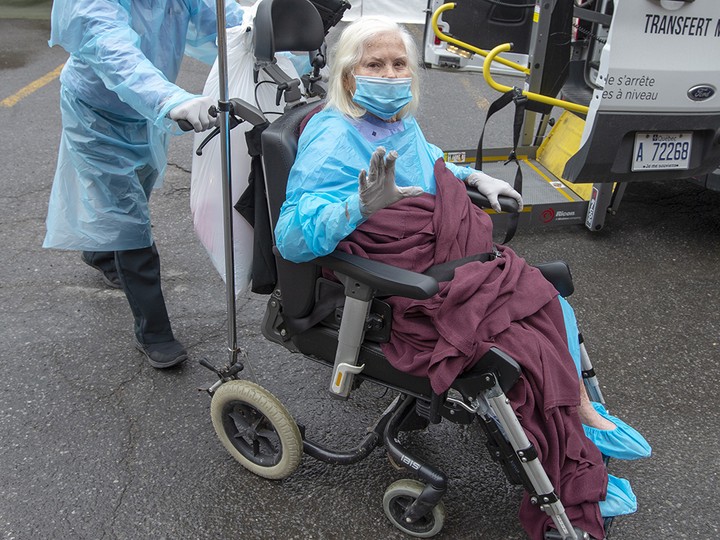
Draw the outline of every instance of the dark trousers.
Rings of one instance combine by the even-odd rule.
[[[166,342],[174,339],[161,287],[160,266],[160,261],[156,245],[140,249],[110,252],[85,252],[85,257],[89,259],[97,266],[103,269],[111,269],[113,264],[116,268],[124,291],[134,317],[134,329],[136,337],[141,344],[148,344]]]

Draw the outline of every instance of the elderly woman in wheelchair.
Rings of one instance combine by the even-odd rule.
[[[333,54],[326,105],[307,120],[299,139],[296,159],[288,177],[286,196],[275,226],[276,246],[283,260],[299,263],[325,258],[329,253],[346,252],[436,278],[438,291],[427,298],[392,296],[382,299],[392,307],[392,329],[388,340],[379,346],[392,367],[413,377],[429,378],[431,390],[430,422],[439,420],[437,403],[469,411],[481,416],[487,432],[506,441],[511,464],[505,467],[510,477],[518,477],[528,490],[520,509],[520,519],[531,538],[605,538],[604,518],[635,512],[636,502],[628,481],[608,475],[604,458],[633,459],[650,456],[650,447],[640,434],[589,398],[580,379],[581,348],[572,308],[538,269],[531,266],[507,247],[493,245],[490,217],[471,202],[467,192],[474,189],[485,195],[493,208],[500,210],[498,198],[509,197],[522,204],[521,196],[505,182],[469,168],[443,163],[441,150],[427,142],[413,115],[419,101],[418,56],[412,37],[400,26],[385,18],[362,18],[345,28]],[[501,382],[503,368],[483,384],[474,374],[492,372],[488,365],[519,365],[518,373]],[[362,370],[362,366],[347,366],[333,375],[340,380]],[[333,272],[326,269],[323,276],[335,280]],[[353,304],[346,299],[345,312],[351,311]],[[349,279],[342,279],[347,294]]]

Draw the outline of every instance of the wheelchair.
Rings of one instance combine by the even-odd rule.
[[[362,384],[376,384],[396,394],[395,398],[354,447],[348,450],[331,449],[309,439],[280,401],[263,387],[239,378],[243,363],[214,371],[221,377],[210,389],[212,424],[225,449],[248,470],[267,479],[283,479],[294,473],[304,454],[330,464],[347,465],[359,462],[381,446],[392,462],[416,477],[392,482],[383,495],[383,511],[392,524],[406,534],[420,538],[430,538],[442,530],[446,514],[442,499],[449,486],[447,475],[400,442],[399,433],[425,429],[444,420],[464,426],[477,421],[487,437],[487,448],[512,484],[523,485],[535,503],[551,518],[556,528],[545,535],[548,540],[590,538],[586,532],[574,527],[505,395],[519,379],[522,370],[515,360],[498,348],[493,348],[470,369],[459,376],[448,391],[438,396],[426,378],[413,376],[395,369],[382,354],[380,344],[390,339],[392,312],[384,298],[395,295],[424,300],[438,292],[438,281],[449,278],[464,259],[420,274],[338,251],[306,263],[297,264],[284,260],[275,249],[270,269],[276,274],[262,323],[262,334],[270,341],[330,368],[330,396],[344,400]],[[283,201],[302,123],[318,106],[318,102],[290,104],[286,112],[272,123],[260,125],[262,164],[264,191],[269,214],[267,223],[256,222],[256,239],[271,240]],[[309,13],[317,7],[304,0],[263,0],[255,20],[255,32],[273,36],[281,26],[277,19],[292,16],[287,6]],[[537,266],[543,274],[565,298],[574,292],[569,266],[558,261]],[[255,55],[268,59],[281,50],[299,50],[284,28],[284,45],[278,47],[279,39],[257,40]],[[584,380],[593,401],[605,402],[581,338]],[[338,281],[324,279],[322,269],[333,271]],[[477,205],[484,201],[474,195]]]

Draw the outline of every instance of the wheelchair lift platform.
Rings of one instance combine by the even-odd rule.
[[[519,223],[523,225],[571,225],[584,224],[594,192],[596,197],[599,190],[606,190],[612,186],[600,185],[596,187],[586,184],[576,184],[564,180],[556,175],[551,164],[538,158],[537,149],[530,147],[517,148],[517,158],[522,171],[523,181],[522,192],[524,207],[520,214]],[[484,156],[482,170],[488,174],[512,184],[516,173],[516,165],[507,162],[511,148],[492,149],[493,156]],[[445,151],[445,160],[460,165],[474,166],[476,161],[476,150]],[[503,213],[499,214],[491,209],[486,209],[496,223],[503,223],[509,215]]]
[[[601,183],[597,184],[575,183],[563,179],[562,172],[569,157],[577,152],[584,123],[579,117],[567,112],[562,114],[551,131],[539,147],[520,147],[515,150],[522,171],[523,181],[522,191],[524,206],[519,223],[526,225],[572,225],[585,223],[591,204],[595,204],[601,194],[615,195],[625,189],[622,183],[619,188],[613,184]],[[512,184],[515,176],[516,165],[507,162],[512,148],[494,148],[484,152],[482,170],[488,174]],[[445,151],[444,158],[448,161],[459,165],[476,166],[476,150]],[[587,227],[597,231],[602,225],[600,219],[605,212],[614,213],[616,208],[609,206]],[[498,214],[488,209],[495,222],[502,222],[507,219],[507,214]],[[620,195],[610,199],[616,206],[620,201]]]
[[[579,6],[570,0],[549,0],[535,3],[509,2],[484,8],[486,21],[496,38],[504,20],[513,42],[529,31],[529,42],[520,40],[520,52],[528,51],[525,64],[510,43],[500,44],[488,52],[455,38],[470,33],[467,22],[478,15],[462,5],[429,0],[424,52],[426,66],[477,71],[482,56],[482,74],[489,86],[502,93],[512,92],[521,100],[527,98],[519,136],[515,138],[516,154],[522,173],[522,193],[525,205],[518,222],[536,226],[584,223],[592,232],[603,228],[607,214],[616,213],[628,182],[657,181],[690,181],[716,190],[720,159],[720,72],[710,59],[720,57],[720,3],[715,0],[592,0]],[[517,169],[513,162],[504,165],[513,148],[482,148],[483,171],[512,183]],[[444,149],[446,161],[473,166],[477,160],[476,150]],[[492,73],[512,73],[521,76],[514,88],[493,81]],[[492,221],[506,221],[505,214],[497,214]],[[484,27],[474,30],[486,39]],[[447,60],[455,54],[459,62]]]

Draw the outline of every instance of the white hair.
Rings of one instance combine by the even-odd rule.
[[[329,85],[327,95],[327,106],[338,110],[347,116],[358,118],[364,115],[366,110],[353,102],[352,97],[345,86],[346,79],[351,76],[355,68],[361,60],[366,45],[371,42],[380,34],[389,32],[396,33],[403,41],[408,59],[408,67],[412,81],[411,85],[412,101],[397,114],[400,118],[411,114],[417,109],[419,102],[419,80],[418,76],[419,60],[418,51],[413,38],[405,28],[388,18],[380,16],[369,16],[360,18],[347,26],[343,31],[339,38],[334,51],[330,58],[330,68]]]

